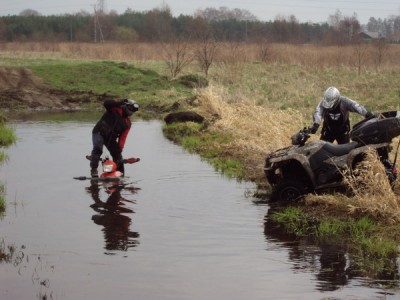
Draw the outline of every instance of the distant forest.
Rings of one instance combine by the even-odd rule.
[[[114,11],[106,13],[100,10],[96,10],[92,13],[82,12],[74,14],[44,16],[34,10],[26,9],[19,14],[0,17],[0,42],[112,42],[170,42],[180,40],[197,42],[209,39],[221,42],[244,42],[299,43],[314,43],[342,45],[356,42],[360,31],[376,32],[389,40],[400,33],[400,16],[392,16],[383,20],[371,17],[368,24],[360,25],[356,15],[345,16],[338,10],[323,23],[300,23],[295,16],[278,16],[273,21],[261,22],[247,10],[239,9],[229,9],[224,7],[199,10],[192,16],[182,15],[173,18],[169,6],[165,5],[145,12],[139,12],[128,9],[123,14],[118,14]]]

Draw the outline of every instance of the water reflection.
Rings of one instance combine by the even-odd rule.
[[[98,225],[103,226],[102,230],[104,234],[105,244],[105,249],[109,251],[117,250],[126,251],[130,248],[135,247],[139,244],[139,233],[131,230],[130,228],[132,221],[128,215],[135,213],[133,209],[130,206],[136,202],[132,199],[132,195],[136,194],[139,189],[132,186],[132,185],[120,182],[101,182],[92,180],[89,187],[85,188],[95,202],[90,207],[97,213],[92,216],[93,222]]]
[[[399,272],[397,263],[392,261],[387,261],[385,266],[377,266],[378,272],[365,274],[363,262],[355,257],[351,257],[346,250],[345,246],[338,243],[320,243],[316,246],[314,241],[307,237],[299,238],[292,234],[288,233],[282,225],[273,221],[271,217],[279,207],[272,206],[268,211],[265,217],[264,228],[264,234],[269,244],[284,248],[288,251],[288,257],[292,264],[292,269],[296,272],[312,272],[316,277],[316,289],[323,292],[335,291],[351,284],[352,279],[369,278],[365,281],[365,285],[371,287],[373,286],[382,287],[382,281],[385,288],[399,288]],[[371,263],[380,263],[378,262],[368,261]]]

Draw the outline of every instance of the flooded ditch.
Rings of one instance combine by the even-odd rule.
[[[353,272],[347,256],[336,249],[319,247],[297,241],[274,228],[268,221],[269,206],[256,204],[253,198],[246,196],[255,187],[250,183],[241,183],[218,174],[197,156],[188,153],[164,138],[158,121],[135,121],[125,149],[125,156],[141,157],[141,162],[126,166],[127,178],[118,184],[74,180],[73,176],[89,176],[89,166],[85,156],[91,149],[91,131],[94,121],[25,121],[15,122],[18,143],[6,150],[10,160],[0,168],[0,180],[5,183],[7,207],[5,215],[0,218],[0,248],[3,254],[0,266],[0,299],[109,299],[113,297],[124,299],[342,299],[397,299],[400,295],[393,282],[371,280]]]

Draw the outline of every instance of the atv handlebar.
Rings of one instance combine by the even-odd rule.
[[[305,143],[310,137],[310,128],[303,128],[303,129],[299,131],[299,132],[295,134],[291,137],[292,143],[294,145],[298,145],[303,146]]]
[[[123,159],[123,162],[128,164],[132,164],[140,161],[140,158],[129,158],[127,159]]]
[[[140,158],[135,158],[131,157],[133,158],[123,159],[123,163],[126,164],[132,164],[140,161]],[[86,159],[91,160],[92,156],[91,158],[91,155],[86,155]]]

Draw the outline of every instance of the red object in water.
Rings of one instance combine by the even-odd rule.
[[[122,177],[123,175],[123,173],[119,171],[117,171],[108,173],[105,172],[100,175],[101,178],[109,178],[114,177],[114,178],[118,177]]]
[[[125,175],[121,172],[116,170],[117,166],[115,162],[111,160],[106,156],[106,158],[101,160],[102,162],[103,172],[100,176],[100,178],[115,178],[122,177]],[[123,159],[123,163],[128,164],[132,164],[140,161],[140,158],[136,158],[132,157],[133,158]],[[92,157],[90,155],[86,155],[86,159],[91,160]],[[76,179],[84,180],[86,177],[82,176],[84,177],[76,177]]]
[[[102,163],[103,168],[103,172],[100,176],[101,178],[118,177],[122,177],[123,175],[123,173],[119,171],[115,170],[117,169],[117,166],[115,162],[111,160],[107,160]]]

